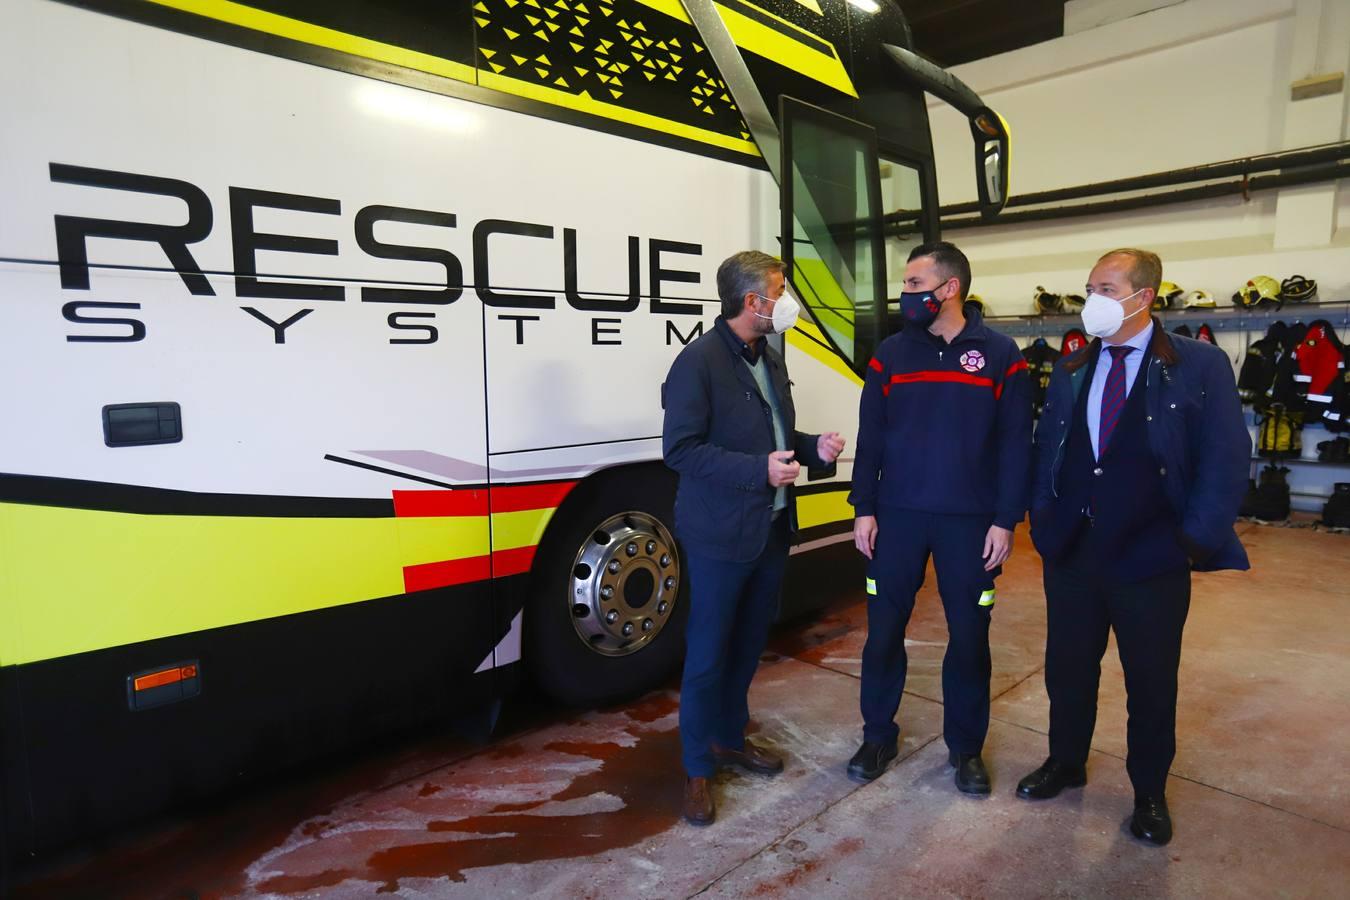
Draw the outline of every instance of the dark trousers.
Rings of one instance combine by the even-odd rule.
[[[683,765],[689,777],[711,777],[716,770],[711,745],[715,743],[729,749],[742,749],[749,720],[748,691],[779,606],[779,596],[788,554],[788,516],[784,512],[773,522],[765,548],[756,560],[743,563],[723,561],[693,554],[686,554],[690,578],[690,609],[686,634],[686,652],[681,689],[680,719]]]
[[[942,668],[945,742],[953,753],[980,753],[988,730],[991,662],[988,637],[996,572],[984,572],[983,546],[991,523],[988,517],[932,514],[887,508],[878,510],[878,533],[872,561],[868,568],[868,631],[862,659],[861,709],[864,721],[864,740],[889,744],[896,740],[900,731],[894,720],[900,704],[907,672],[905,633],[931,552],[950,637]]]
[[[1190,571],[1183,569],[1128,585],[1102,575],[1090,554],[1078,552],[1061,564],[1046,564],[1047,632],[1045,679],[1050,701],[1050,756],[1064,764],[1085,765],[1095,725],[1101,661],[1108,643],[1108,631],[1114,629],[1127,692],[1127,770],[1136,793],[1161,798],[1175,750],[1177,681],[1183,629],[1190,603]]]

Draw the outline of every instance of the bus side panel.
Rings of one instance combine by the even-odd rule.
[[[16,851],[38,849],[108,828],[286,768],[487,701],[494,691],[494,670],[475,675],[476,662],[491,657],[494,635],[505,632],[506,623],[493,621],[489,582],[479,582],[91,652],[3,669],[4,689],[21,693],[24,714],[20,728],[27,758],[14,759],[14,739],[6,738],[5,774],[27,772],[14,779],[11,816],[19,827]],[[196,664],[202,693],[193,699],[134,712],[129,710],[129,675],[182,663]]]

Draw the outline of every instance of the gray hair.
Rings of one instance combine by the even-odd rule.
[[[748,250],[736,253],[722,262],[718,269],[716,279],[723,317],[729,320],[739,315],[744,307],[744,298],[747,293],[761,294],[765,291],[771,272],[784,272],[785,266],[780,259],[759,251]]]

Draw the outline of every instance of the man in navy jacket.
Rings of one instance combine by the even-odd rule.
[[[1111,629],[1115,631],[1128,696],[1127,769],[1136,795],[1131,830],[1138,838],[1161,846],[1171,840],[1172,826],[1163,791],[1175,750],[1177,678],[1183,628],[1190,604],[1191,570],[1246,569],[1250,566],[1233,527],[1248,481],[1251,447],[1228,355],[1214,345],[1169,333],[1148,313],[1161,280],[1161,261],[1149,251],[1122,249],[1105,254],[1090,273],[1083,313],[1086,330],[1098,336],[1089,346],[1062,360],[1053,375],[1036,435],[1031,506],[1032,538],[1043,559],[1047,608],[1046,685],[1050,700],[1050,758],[1018,784],[1019,797],[1044,800],[1086,782],[1085,768],[1095,722],[1100,665]]]
[[[786,293],[783,262],[759,251],[744,251],[722,262],[716,277],[723,310],[712,328],[677,355],[663,387],[665,463],[679,474],[674,520],[690,575],[690,603],[680,709],[680,726],[685,772],[684,816],[691,824],[708,825],[716,816],[710,783],[718,762],[772,776],[783,769],[781,757],[746,739],[749,687],[777,610],[791,532],[797,530],[792,486],[803,463],[812,469],[830,465],[844,448],[838,433],[805,434],[795,430],[795,412],[783,357],[767,343],[766,334],[788,330],[796,319],[796,301]]]
[[[989,719],[991,665],[988,634],[995,597],[994,582],[1010,552],[1014,527],[1024,518],[1030,456],[1032,410],[1026,361],[1012,340],[985,327],[977,310],[962,310],[971,279],[969,262],[960,250],[947,241],[917,246],[910,254],[900,301],[903,330],[882,342],[870,364],[861,397],[858,443],[850,501],[855,509],[855,545],[868,559],[868,632],[862,660],[861,707],[865,739],[847,768],[855,780],[873,780],[896,757],[899,730],[895,722],[908,670],[904,634],[931,553],[950,636],[943,664],[944,735],[958,788],[965,793],[988,794],[991,785],[981,757]]]

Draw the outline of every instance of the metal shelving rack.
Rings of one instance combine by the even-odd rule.
[[[1307,323],[1319,319],[1326,319],[1337,329],[1350,329],[1350,300],[1286,303],[1282,308],[1249,310],[1238,307],[1195,308],[1154,312],[1168,330],[1186,322],[1197,328],[1201,324],[1208,324],[1216,332],[1240,332],[1263,331],[1276,321]],[[1045,337],[1060,336],[1071,327],[1081,327],[1077,313],[1053,315],[991,316],[984,321],[992,328],[1011,337]]]

